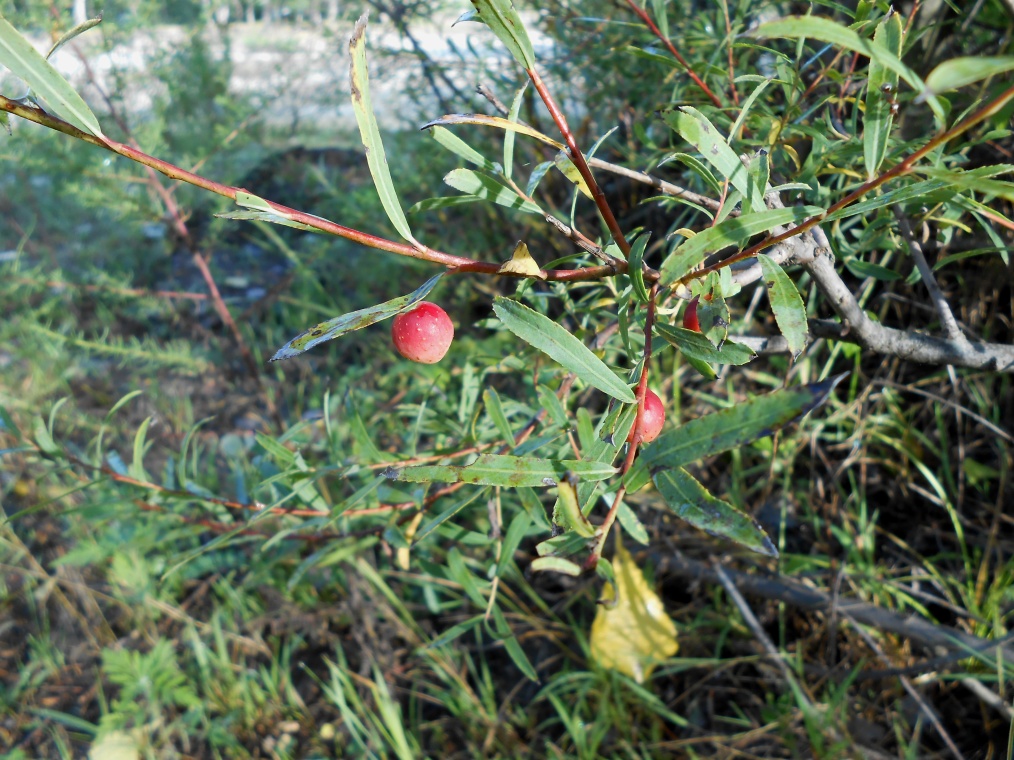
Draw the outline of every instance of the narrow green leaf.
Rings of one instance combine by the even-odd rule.
[[[550,388],[540,383],[536,389],[538,399],[541,406],[546,410],[553,421],[563,429],[570,429],[570,423],[566,410],[554,391]]]
[[[532,524],[532,520],[527,512],[522,511],[517,513],[511,521],[503,540],[500,559],[497,564],[496,575],[502,577],[513,561],[514,555]]]
[[[372,463],[384,461],[385,457],[374,444],[359,413],[353,394],[349,392],[345,399],[345,414],[348,426],[359,449],[361,459],[366,463]]]
[[[505,118],[480,114],[448,114],[425,124],[420,129],[424,129],[437,125],[465,124],[490,126],[527,135],[536,139],[559,150],[564,149],[564,144],[557,141],[529,126],[518,122],[513,122]]]
[[[35,442],[41,452],[46,455],[54,458],[59,457],[61,453],[42,417],[38,416],[33,419],[33,431]]]
[[[768,436],[804,415],[824,402],[832,390],[846,375],[841,375],[824,382],[782,389],[723,410],[700,417],[662,435],[655,441],[643,448],[641,456],[648,466],[675,468],[731,449],[740,447],[760,438]]]
[[[471,0],[480,18],[506,47],[516,61],[527,70],[535,69],[535,58],[532,44],[518,14],[510,0]]]
[[[0,15],[0,64],[25,81],[40,104],[44,104],[44,109],[85,132],[98,137],[103,137],[97,118],[82,98],[48,61],[5,19]]]
[[[722,343],[721,347],[716,347],[704,334],[680,327],[662,324],[655,324],[655,331],[671,344],[682,352],[688,358],[703,362],[712,362],[720,364],[741,365],[748,363],[755,357],[754,352],[748,347],[727,340]]]
[[[85,32],[98,25],[102,22],[102,15],[87,20],[77,25],[60,37],[53,45],[48,52],[45,57],[48,60],[64,45]]]
[[[640,235],[632,244],[628,268],[628,273],[635,296],[643,303],[648,303],[651,298],[644,281],[643,264],[644,254],[651,235],[649,233]]]
[[[143,463],[143,458],[145,450],[146,434],[153,417],[148,417],[141,424],[135,436],[133,447],[133,451],[132,464],[130,470],[130,476],[139,481],[145,482],[150,479],[144,468]]]
[[[925,85],[918,75],[903,63],[889,50],[878,42],[861,37],[856,31],[826,18],[813,16],[796,16],[765,23],[748,33],[753,38],[810,38],[835,45],[856,52],[878,62],[882,66],[894,72],[911,87],[922,94],[926,89]],[[936,117],[938,126],[942,126],[945,118],[943,107],[936,96],[929,92],[926,100]]]
[[[394,186],[371,100],[365,48],[365,34],[369,11],[357,20],[349,45],[351,62],[350,73],[352,102],[363,145],[366,151],[367,162],[382,204],[391,222],[402,237],[417,247],[421,247],[420,243],[413,237]]]
[[[494,312],[509,330],[526,342],[547,354],[586,383],[625,403],[635,403],[635,396],[630,387],[577,338],[557,323],[514,300],[499,296],[494,299]]]
[[[466,205],[480,202],[482,199],[474,196],[466,195],[456,195],[431,198],[418,202],[412,206],[407,210],[407,214],[416,214],[451,207]]]
[[[659,167],[672,160],[678,160],[699,176],[717,194],[721,194],[722,190],[722,186],[711,171],[696,157],[686,153],[680,152],[675,152],[663,158],[658,165]]]
[[[514,442],[514,434],[510,426],[498,395],[493,388],[488,388],[483,393],[483,399],[487,412],[499,431],[505,443],[512,446]]]
[[[579,460],[556,460],[500,455],[485,454],[479,456],[474,463],[467,465],[430,465],[388,469],[383,474],[392,479],[404,482],[418,482],[467,483],[479,485],[493,485],[505,487],[554,487],[568,473],[574,473],[580,480],[595,481],[604,480],[616,474],[617,469],[609,464]]]
[[[465,633],[469,632],[484,620],[484,614],[479,614],[452,627],[446,630],[439,636],[424,647],[424,649],[438,648],[446,645],[452,642]]]
[[[666,0],[651,0],[653,13],[655,18],[655,22],[664,37],[668,38],[669,34],[669,28],[666,7]]]
[[[742,104],[738,115],[731,128],[729,137],[730,141],[736,139],[740,129],[745,121],[748,114],[753,105],[766,88],[774,80],[768,79],[763,79]]]
[[[645,527],[638,517],[626,502],[621,500],[617,512],[617,518],[623,528],[630,537],[642,545],[648,545],[650,541],[648,533]],[[606,493],[602,497],[603,502],[607,508],[611,506],[616,494]]]
[[[870,60],[863,127],[864,157],[868,178],[874,178],[886,154],[888,140],[893,122],[891,103],[896,93],[899,79],[898,73],[884,66],[878,57]],[[884,46],[889,52],[900,59],[902,51],[904,29],[902,15],[892,9],[878,26],[874,36],[874,42]]]
[[[513,130],[507,130],[504,139],[504,174],[509,180],[512,176],[513,170],[515,140],[517,132]],[[529,81],[527,78],[524,83],[515,96],[508,113],[508,121],[518,123],[520,109],[523,102],[523,97]]]
[[[844,260],[845,266],[850,272],[859,277],[871,277],[877,280],[884,281],[892,281],[901,279],[901,274],[884,266],[865,261],[855,258],[848,258]]]
[[[1014,56],[984,57],[959,57],[941,63],[930,73],[926,80],[926,87],[931,93],[938,94],[959,88],[1014,69]]]
[[[417,532],[412,543],[417,543],[421,541],[442,524],[460,512],[466,507],[488,492],[490,488],[484,488],[475,490],[446,509],[425,525]]]
[[[490,172],[496,172],[498,168],[494,162],[488,160],[466,142],[446,128],[439,126],[430,127],[430,133],[437,143],[464,159]]]
[[[668,285],[678,280],[693,270],[710,255],[731,246],[741,246],[753,236],[790,223],[796,223],[823,212],[822,208],[810,206],[771,209],[729,218],[712,227],[707,228],[680,244],[665,260],[660,269],[660,284]]]
[[[5,407],[0,406],[0,430],[4,430],[13,435],[16,441],[20,442],[22,439],[22,434]],[[133,393],[139,393],[142,391],[136,391]]]
[[[454,169],[444,177],[445,183],[458,190],[472,196],[491,201],[507,207],[529,213],[544,215],[542,209],[537,205],[520,197],[513,189],[491,176],[467,169]]]
[[[703,114],[688,105],[676,110],[663,111],[662,115],[666,123],[697,149],[706,161],[716,168],[722,176],[741,192],[753,211],[760,212],[766,208],[764,201],[765,187],[757,187],[747,168],[728,144],[725,137]]]
[[[541,572],[546,571],[555,572],[574,577],[579,576],[582,571],[579,565],[571,561],[561,557],[551,556],[547,556],[537,558],[531,562],[530,566],[533,572]]]
[[[294,221],[274,211],[249,210],[214,214],[218,218],[245,221],[260,221],[285,226],[310,232],[321,233],[322,231],[300,222]]]
[[[682,468],[667,468],[656,471],[653,475],[653,481],[669,508],[679,517],[694,526],[712,535],[729,539],[765,556],[778,557],[778,551],[762,528],[751,518],[728,503],[713,496],[694,478]]]
[[[389,318],[416,305],[433,289],[443,275],[442,273],[430,278],[414,292],[371,307],[346,314],[321,323],[295,337],[278,350],[270,360],[271,362],[292,358],[322,343]]]
[[[791,352],[795,357],[805,348],[808,334],[806,311],[803,301],[795,285],[779,264],[764,253],[757,256],[760,263],[770,304],[780,331],[788,343]]]

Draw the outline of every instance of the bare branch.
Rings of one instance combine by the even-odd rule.
[[[968,342],[962,333],[926,259],[921,246],[914,236],[907,217],[900,205],[893,205],[892,210],[899,224],[900,229],[925,285],[940,317],[942,328],[948,339],[957,343]]]

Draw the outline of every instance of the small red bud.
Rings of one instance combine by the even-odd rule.
[[[683,327],[694,332],[701,332],[697,311],[699,298],[695,296],[688,304],[684,312],[683,319]]]

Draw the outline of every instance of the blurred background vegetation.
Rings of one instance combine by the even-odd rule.
[[[450,449],[482,436],[479,393],[493,387],[519,427],[541,408],[515,339],[488,329],[490,296],[510,289],[500,281],[460,278],[440,291],[459,333],[448,357],[436,367],[410,366],[393,352],[383,326],[358,332],[288,363],[266,364],[273,351],[311,324],[412,291],[432,268],[324,236],[217,219],[231,204],[190,187],[164,183],[186,224],[186,237],[142,168],[39,127],[12,119],[13,135],[0,134],[0,525],[0,746],[11,758],[85,757],[91,748],[128,757],[935,757],[1001,758],[1010,753],[1012,662],[979,652],[950,654],[906,622],[914,614],[939,633],[1008,641],[1014,607],[1014,522],[1009,471],[1014,398],[1008,375],[918,366],[818,340],[797,360],[768,356],[709,381],[675,358],[663,364],[661,384],[674,422],[792,383],[851,373],[833,400],[793,429],[702,465],[696,473],[709,487],[756,517],[780,547],[777,563],[745,553],[672,520],[644,495],[629,498],[648,531],[646,544],[629,543],[679,627],[680,651],[642,684],[596,666],[587,649],[599,581],[530,574],[534,537],[498,564],[501,531],[526,505],[479,498],[437,505],[444,520],[401,561],[411,535],[382,504],[419,502],[421,495],[375,475],[399,453]],[[47,41],[98,9],[105,21],[59,54],[57,64],[89,99],[107,132],[177,165],[351,227],[393,236],[370,181],[348,102],[346,45],[354,18],[371,7],[371,74],[391,167],[405,205],[447,193],[440,178],[459,163],[416,127],[445,112],[494,111],[474,89],[480,82],[510,104],[521,74],[475,25],[449,26],[468,5],[458,2],[196,2],[114,1],[102,7],[0,0],[0,12],[22,32]],[[550,1],[525,7],[542,64],[584,147],[618,126],[598,155],[645,170],[678,146],[654,113],[665,105],[703,100],[621,2]],[[856,86],[830,50],[780,57],[744,39],[733,47],[741,96],[765,78],[778,78],[745,123],[755,145],[770,147],[773,177],[809,185],[802,200],[827,204],[861,173],[863,148],[848,120]],[[962,324],[992,341],[1012,342],[1011,232],[942,199],[919,218]],[[834,230],[835,251],[869,310],[890,325],[927,324],[927,302],[901,244],[880,216]],[[522,238],[543,262],[573,254],[569,243],[528,219],[473,203],[416,215],[414,230],[448,252],[502,261]],[[904,60],[921,74],[947,56],[1011,54],[1012,14],[1002,0],[960,6],[929,2],[918,12]],[[728,85],[728,30],[809,8],[806,3],[688,2],[667,5],[671,35],[693,66],[720,91]],[[623,224],[671,231],[701,223],[696,211],[620,178],[604,183]],[[992,133],[951,149],[964,167],[1012,162],[1008,110]],[[734,568],[763,629],[789,667],[779,669],[712,570],[715,561]],[[924,106],[903,103],[896,151],[927,134]],[[831,600],[854,600],[872,620],[787,593],[783,576]],[[332,510],[327,518],[249,512],[255,503]],[[209,300],[204,261],[238,325],[232,332]],[[549,174],[543,188],[565,220],[572,189]],[[673,161],[658,174],[706,193],[700,177]],[[773,330],[771,316],[743,297],[733,313]],[[522,117],[550,134],[551,123],[527,92]],[[481,620],[493,576],[499,581],[499,621]],[[462,136],[494,156],[502,138],[475,129]],[[575,420],[548,418],[538,435],[559,437]],[[971,90],[953,95],[952,117],[984,94]],[[800,286],[814,316],[827,314],[804,277]],[[816,12],[850,18],[838,5],[818,2]],[[859,3],[882,14],[887,3]]]

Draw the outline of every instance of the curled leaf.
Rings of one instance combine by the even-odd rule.
[[[511,259],[506,262],[499,268],[497,273],[503,275],[512,275],[522,277],[533,277],[542,280],[547,279],[547,274],[539,266],[531,255],[527,246],[523,241],[518,241]]]

